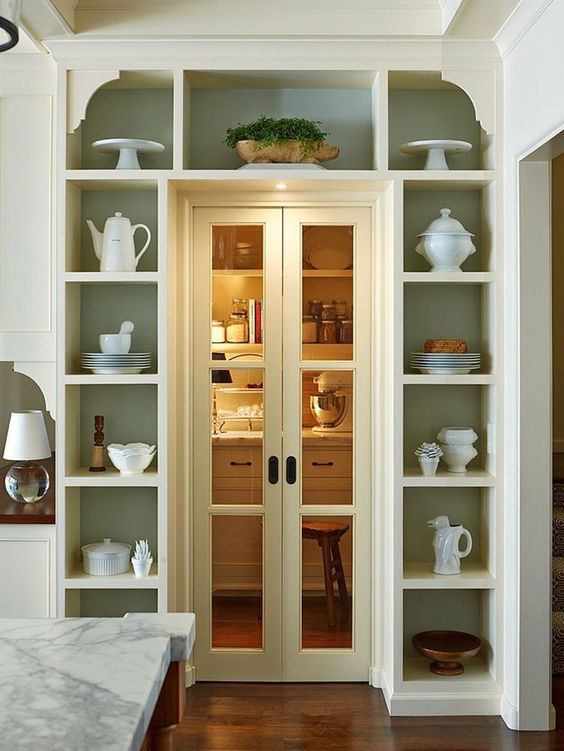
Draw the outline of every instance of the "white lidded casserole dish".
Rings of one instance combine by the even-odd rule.
[[[131,546],[125,543],[116,542],[112,542],[110,538],[104,538],[102,542],[93,543],[82,546],[83,560],[83,571],[87,574],[97,576],[111,576],[126,573],[129,569],[129,562]]]

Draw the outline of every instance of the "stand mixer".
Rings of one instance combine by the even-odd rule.
[[[352,434],[353,420],[352,396],[353,392],[353,372],[339,371],[325,371],[313,379],[320,393],[310,396],[310,410],[319,424],[311,429],[318,433],[331,433]]]

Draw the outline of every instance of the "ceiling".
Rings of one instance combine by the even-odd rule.
[[[491,40],[521,0],[236,0],[117,0],[24,0],[24,23],[38,39],[45,39],[51,36],[108,37],[212,38],[271,37],[298,38],[308,37],[317,38],[434,38],[441,37]]]

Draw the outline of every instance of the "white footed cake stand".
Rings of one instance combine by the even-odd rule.
[[[142,139],[116,138],[111,138],[94,141],[91,146],[96,150],[105,153],[112,153],[119,152],[119,158],[115,169],[141,169],[138,159],[138,154],[152,154],[164,151],[165,146],[158,142]]]
[[[462,153],[471,150],[472,144],[467,141],[436,139],[409,142],[401,145],[399,148],[402,153],[416,156],[425,155],[427,156],[424,170],[449,170],[446,160],[446,154]]]

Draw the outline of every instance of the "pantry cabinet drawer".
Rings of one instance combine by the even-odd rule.
[[[213,466],[212,473],[214,478],[225,477],[225,478],[244,477],[262,477],[262,450],[256,447],[247,449],[243,448],[236,448],[232,447],[219,449],[214,447],[213,452],[213,458],[212,462]]]
[[[309,448],[303,451],[302,458],[302,477],[308,478],[352,477],[352,449],[323,448],[319,449]]]
[[[262,505],[262,489],[258,489],[249,487],[245,489],[217,489],[214,487],[212,491],[212,505]]]

